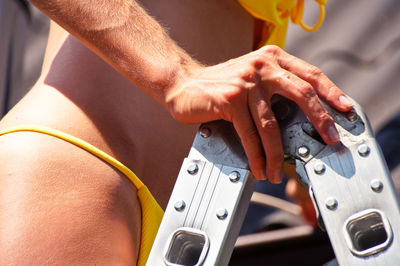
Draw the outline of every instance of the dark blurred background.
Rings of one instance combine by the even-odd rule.
[[[33,7],[26,0],[0,0],[0,117],[4,115],[8,110],[18,102],[33,85],[36,81],[40,73],[49,27],[49,22],[46,16]]]

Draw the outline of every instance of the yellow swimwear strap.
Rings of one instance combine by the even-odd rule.
[[[116,168],[121,172],[128,177],[130,181],[134,184],[137,189],[139,189],[144,185],[134,173],[128,168],[120,162],[106,153],[102,151],[90,144],[78,138],[55,129],[34,125],[23,125],[9,128],[0,132],[0,136],[9,133],[25,131],[37,132],[53,136],[71,143],[89,152],[105,161]]]
[[[141,205],[142,221],[141,240],[138,263],[139,266],[144,266],[146,262],[153,243],[160,223],[163,215],[163,211],[154,198],[148,189],[130,169],[111,156],[88,143],[80,139],[60,131],[46,127],[34,125],[22,125],[13,127],[0,131],[0,136],[10,133],[24,131],[41,133],[53,136],[73,144],[91,153],[97,157],[100,158],[114,167],[126,176],[134,185],[137,189],[137,195]]]
[[[325,16],[325,7],[327,0],[313,0],[319,5],[320,11],[320,16],[316,24],[312,27],[307,25],[303,22],[304,4],[304,0],[237,0],[252,16],[258,19],[266,21],[272,23],[277,27],[281,27],[285,26],[285,21],[290,17],[292,22],[295,24],[299,24],[304,30],[309,31],[315,31],[321,26]]]
[[[325,9],[326,1],[328,0],[315,0],[316,3],[318,3],[320,10],[320,15],[318,20],[316,24],[312,27],[305,24],[302,19],[303,19],[304,5],[304,0],[298,0],[297,5],[293,8],[292,9],[290,13],[292,23],[297,24],[298,24],[306,31],[311,32],[317,30],[322,24],[325,17]]]
[[[258,48],[262,46],[274,44],[279,46],[283,49],[284,47],[289,19],[295,24],[299,24],[305,31],[315,31],[322,25],[325,15],[325,7],[327,0],[314,0],[319,6],[320,12],[320,16],[317,22],[314,26],[308,26],[303,22],[304,4],[304,0],[237,0],[241,6],[255,18],[264,21],[264,28],[262,31],[262,35],[261,42],[254,45]]]

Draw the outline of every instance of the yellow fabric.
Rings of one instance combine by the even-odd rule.
[[[326,0],[313,0],[319,4],[320,11],[320,15],[319,19],[315,25],[311,27],[305,24],[302,19],[304,10],[304,0],[298,0],[298,2],[296,6],[290,11],[291,20],[294,24],[298,24],[306,31],[311,32],[316,30],[321,26],[325,16],[325,10]]]
[[[303,22],[304,0],[237,0],[242,6],[245,9],[255,18],[265,21],[267,24],[272,23],[274,27],[270,34],[270,36],[262,45],[274,44],[284,48],[289,17],[294,24],[299,24],[305,31],[315,31],[321,26],[324,19],[326,0],[313,0],[320,6],[320,16],[318,21],[312,28]]]
[[[287,17],[282,17],[282,12],[285,10],[289,10],[296,6],[296,0],[237,0],[250,14],[256,18],[274,23],[277,26],[284,26],[284,21],[287,20]]]
[[[145,266],[150,251],[163,216],[163,211],[154,198],[148,189],[132,171],[120,162],[114,158],[90,144],[80,139],[60,131],[42,126],[32,125],[22,125],[0,131],[0,136],[10,133],[24,131],[37,132],[53,136],[71,143],[89,152],[108,163],[117,169],[122,173],[134,184],[137,189],[137,195],[141,205],[142,219],[141,239],[138,263],[139,266]]]

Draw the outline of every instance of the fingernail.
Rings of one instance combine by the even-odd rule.
[[[264,170],[261,170],[261,177],[262,179],[260,180],[266,180],[267,178],[266,169],[262,169]]]
[[[345,96],[344,97],[343,95],[339,97],[339,100],[341,104],[346,106],[348,107],[353,106],[352,102]]]
[[[340,138],[339,135],[339,134],[335,126],[333,125],[331,126],[330,126],[327,132],[329,139],[333,142],[338,142]]]
[[[276,184],[280,184],[282,181],[282,171],[280,170],[276,170],[273,174],[273,176],[271,178],[271,183]]]

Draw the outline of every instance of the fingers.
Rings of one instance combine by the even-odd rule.
[[[279,65],[284,69],[294,74],[300,78],[308,82],[317,92],[320,97],[325,100],[328,104],[341,111],[349,111],[352,107],[352,103],[347,97],[326,75],[318,68],[298,58],[289,54],[282,50],[280,50],[277,54],[276,59]]]
[[[266,173],[265,156],[262,150],[261,142],[256,128],[251,117],[248,108],[244,108],[236,111],[233,117],[233,124],[242,142],[245,151],[248,158],[251,170],[255,177],[260,180],[266,180]]]
[[[269,91],[274,94],[274,93],[279,94],[297,103],[307,116],[316,129],[327,144],[332,145],[336,144],[339,140],[339,135],[332,118],[326,110],[323,105],[313,87],[307,82],[293,74],[283,69],[276,69],[274,74],[268,79],[264,80],[264,86],[272,86]],[[273,95],[269,95],[270,98]]]
[[[268,177],[271,183],[280,183],[282,179],[283,152],[281,140],[281,136],[278,124],[271,109],[269,101],[266,101],[267,97],[261,89],[256,89],[249,92],[249,105],[252,116],[262,143],[263,148],[266,154]]]

